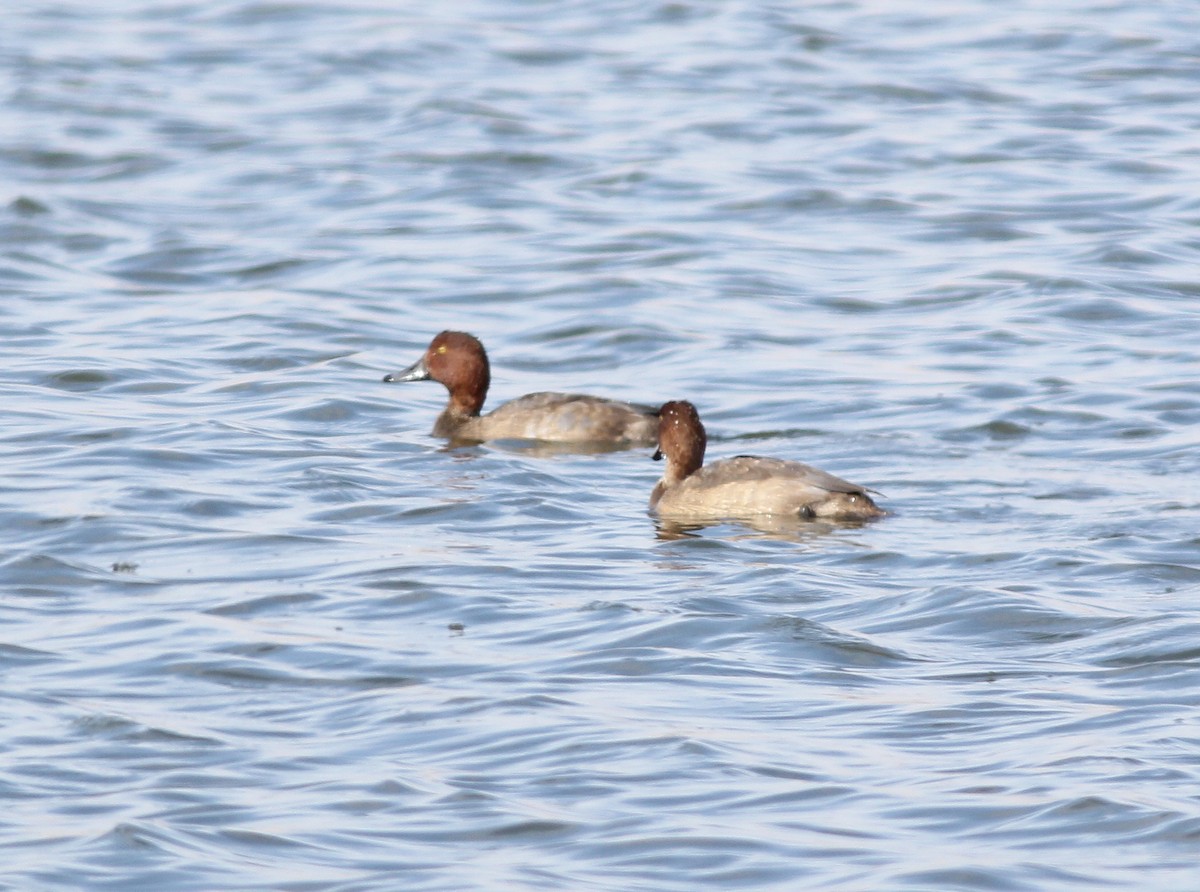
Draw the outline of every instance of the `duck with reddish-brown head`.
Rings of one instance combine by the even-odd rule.
[[[695,407],[688,401],[671,401],[662,406],[659,413],[659,447],[653,458],[667,460],[663,475],[651,494],[650,506],[659,516],[675,519],[735,519],[768,516],[859,522],[881,517],[886,513],[875,504],[866,489],[801,462],[742,455],[705,465],[706,433]]]
[[[434,338],[421,358],[406,370],[383,377],[386,383],[431,380],[444,384],[449,394],[449,402],[434,425],[433,435],[459,440],[521,439],[574,444],[601,444],[618,447],[653,444],[657,439],[658,425],[657,412],[653,407],[579,394],[542,392],[525,395],[502,405],[486,415],[481,414],[490,383],[490,368],[486,352],[478,339],[464,332],[443,331]]]

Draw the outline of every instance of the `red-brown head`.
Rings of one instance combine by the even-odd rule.
[[[470,334],[454,331],[443,331],[434,338],[420,360],[401,372],[384,376],[384,383],[426,380],[434,380],[443,384],[450,393],[449,411],[460,415],[477,416],[483,405],[490,382],[490,369],[487,355],[480,341]]]
[[[659,411],[659,447],[654,456],[655,460],[666,457],[667,466],[663,476],[666,481],[676,482],[692,474],[702,466],[706,447],[706,432],[694,405],[686,401],[672,401],[664,404]]]

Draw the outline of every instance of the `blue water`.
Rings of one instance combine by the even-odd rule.
[[[720,3],[72,2],[9,3],[0,18],[0,333],[4,346],[0,574],[0,887],[15,889],[213,890],[1191,889],[1200,883],[1200,565],[1200,276],[1200,7],[1123,3]],[[712,458],[749,452],[807,461],[878,491],[892,516],[862,528],[722,524],[682,530],[657,524],[645,506],[660,469],[643,449],[597,455],[504,443],[451,449],[428,433],[446,395],[436,384],[382,385],[445,327],[477,333],[494,361],[490,406],[531,390],[576,390],[647,402],[690,398],[706,419]]]

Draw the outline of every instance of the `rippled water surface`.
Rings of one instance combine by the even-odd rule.
[[[21,2],[0,12],[0,336],[4,345],[0,581],[0,885],[14,889],[563,890],[1196,888],[1200,881],[1200,152],[1200,7],[1130,2],[528,3]],[[644,449],[590,455],[505,443],[451,449],[428,433],[446,396],[437,384],[382,385],[442,328],[476,332],[493,355],[492,405],[530,390],[572,389],[649,402],[691,398],[709,424],[711,458],[751,452],[805,460],[880,491],[891,516],[869,527],[657,527],[645,503],[660,470]]]

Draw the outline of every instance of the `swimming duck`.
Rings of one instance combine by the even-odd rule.
[[[800,462],[743,455],[703,465],[707,434],[694,406],[685,400],[665,403],[659,411],[659,447],[652,457],[667,460],[663,475],[651,494],[650,508],[661,516],[676,518],[743,518],[766,515],[839,521],[864,521],[885,515],[864,488]]]
[[[433,427],[434,436],[463,440],[523,439],[567,443],[601,443],[632,446],[654,444],[658,435],[657,411],[652,407],[586,395],[551,392],[532,393],[507,402],[486,415],[480,415],[490,382],[490,367],[484,347],[478,339],[464,332],[444,331],[435,336],[422,357],[407,369],[383,378],[386,383],[431,380],[441,382],[449,392],[449,401]]]

